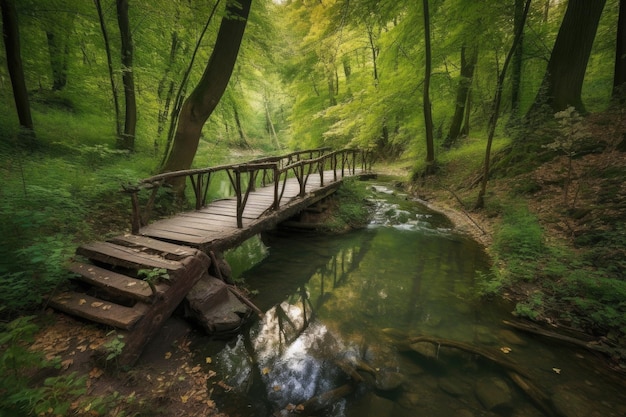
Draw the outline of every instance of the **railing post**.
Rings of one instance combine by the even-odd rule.
[[[352,175],[355,175],[356,171],[356,151],[354,150],[350,153],[352,153]]]
[[[331,160],[331,163],[333,171],[334,181],[337,181],[337,153],[334,153]]]
[[[237,214],[236,212],[237,228],[243,228],[243,223],[242,219],[243,211],[242,205],[241,184],[241,174],[239,170],[235,168],[235,187],[237,206],[236,205]]]
[[[273,210],[278,210],[279,208],[280,201],[279,200],[279,189],[280,177],[278,163],[274,168],[273,172],[274,178],[274,197]]]
[[[131,192],[132,215],[131,222],[131,233],[136,236],[139,232],[141,227],[141,217],[138,200],[137,191],[136,190]]]

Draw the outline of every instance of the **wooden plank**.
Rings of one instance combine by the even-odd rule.
[[[86,295],[86,294],[74,292],[66,292],[53,296],[50,300],[50,305],[55,308],[66,313],[81,317],[95,322],[112,326],[118,328],[129,330],[143,317],[147,310],[147,305],[142,303],[138,303],[133,307],[127,307]]]
[[[154,238],[161,239],[172,242],[178,242],[187,246],[196,246],[205,241],[205,238],[201,237],[185,235],[183,234],[159,230],[157,229],[150,229],[149,227],[145,227],[140,229],[139,233],[144,236],[148,236]]]
[[[152,291],[146,281],[121,274],[93,265],[75,262],[69,266],[69,270],[79,275],[79,279],[96,287],[101,289],[114,296],[123,297],[141,301],[146,303],[150,303],[152,298]],[[157,292],[163,292],[168,286],[165,284],[157,284]]]
[[[162,221],[151,224],[148,228],[156,229],[185,234],[192,236],[205,236],[208,231],[207,230],[189,222],[185,222],[185,219],[179,217],[171,218],[166,221]]]
[[[112,265],[135,269],[163,268],[169,271],[176,271],[182,267],[180,262],[170,260],[154,255],[150,255],[134,249],[118,245],[108,242],[95,242],[82,245],[76,250],[76,253],[85,257]]]
[[[124,234],[108,240],[111,242],[123,246],[138,248],[143,251],[152,254],[158,254],[166,259],[179,261],[186,257],[195,255],[197,249],[169,243],[139,235]]]

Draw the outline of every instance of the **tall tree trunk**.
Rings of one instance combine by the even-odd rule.
[[[464,122],[460,134],[466,136],[468,136],[470,131],[470,117],[472,106],[472,90],[470,89],[468,93],[465,108]]]
[[[426,148],[427,152],[426,159],[426,167],[423,175],[429,175],[434,174],[436,169],[435,160],[433,126],[431,103],[429,94],[432,60],[430,25],[430,17],[428,5],[428,0],[423,0],[424,29],[425,33],[425,72],[423,96],[423,108],[425,121],[426,139]]]
[[[234,117],[238,133],[239,139],[238,146],[245,148],[250,148],[250,145],[248,144],[247,137],[242,125],[238,109],[235,103],[233,101],[232,105]]]
[[[520,95],[522,71],[524,40],[524,33],[523,28],[518,27],[523,23],[522,18],[523,16],[524,4],[523,0],[515,0],[514,11],[514,34],[521,30],[521,36],[512,58],[511,85],[511,96],[512,116],[516,121],[519,117]]]
[[[129,19],[128,10],[128,0],[117,0],[117,15],[121,38],[121,49],[122,79],[125,95],[125,117],[124,130],[122,134],[118,139],[118,149],[134,150],[137,115],[134,80],[133,65],[133,45]]]
[[[69,54],[69,45],[67,39],[63,42],[60,42],[57,35],[51,31],[46,31],[46,35],[49,53],[50,63],[53,77],[52,90],[56,91],[60,91],[66,86],[67,82],[68,58]]]
[[[119,100],[117,92],[116,82],[115,81],[113,64],[109,39],[103,12],[101,5],[100,0],[94,0],[98,15],[101,30],[103,37],[108,66],[109,78],[111,86],[113,100],[114,104],[116,133],[117,137],[121,137],[121,124]]]
[[[264,93],[264,103],[266,123],[266,129],[270,137],[273,141],[276,149],[282,149],[278,139],[275,129],[273,121],[271,116],[269,98],[266,90]]]
[[[498,78],[492,106],[492,113],[488,125],[488,136],[485,154],[483,173],[480,190],[474,207],[478,209],[484,207],[484,198],[489,177],[490,171],[490,154],[493,140],[498,120],[501,101],[502,91],[507,69],[514,53],[521,38],[525,23],[532,0],[526,0],[522,16],[522,22],[518,27],[511,47],[506,57],[501,71]]]
[[[461,135],[461,127],[464,120],[464,116],[468,109],[467,107],[469,94],[473,78],[473,75],[477,60],[478,54],[478,49],[476,45],[471,48],[469,61],[466,56],[467,48],[464,44],[461,49],[461,71],[459,83],[457,88],[457,92],[455,104],[455,112],[452,119],[448,135],[444,141],[443,146],[447,148],[451,147]]]
[[[12,0],[0,0],[0,11],[2,12],[3,34],[8,69],[11,81],[12,89],[18,117],[20,125],[31,138],[34,138],[34,128],[30,109],[30,105],[25,80],[21,56],[21,48],[20,44],[18,19],[15,5]]]
[[[234,2],[229,2],[226,7],[226,11],[221,23],[213,51],[209,59],[199,83],[184,103],[182,107],[171,151],[161,172],[181,170],[190,168],[196,153],[202,129],[206,121],[212,113],[225,91],[234,67],[245,30],[252,0],[240,0],[238,5]],[[184,187],[184,183],[174,184],[180,192]]]
[[[557,36],[540,90],[526,117],[541,114],[543,105],[549,105],[554,113],[571,106],[575,107],[581,114],[585,112],[581,97],[582,87],[589,57],[599,22],[606,0],[569,0],[568,6]]]
[[[619,13],[617,29],[616,50],[613,87],[612,95],[613,99],[623,104],[626,100],[626,19],[626,0],[620,0],[619,7]]]

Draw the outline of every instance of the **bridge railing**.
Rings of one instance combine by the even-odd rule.
[[[243,215],[249,195],[258,186],[274,185],[274,196],[272,204],[268,207],[267,212],[278,210],[285,191],[287,178],[296,177],[300,188],[299,196],[303,197],[306,192],[306,186],[311,175],[320,175],[320,185],[324,186],[324,171],[333,170],[333,182],[347,175],[355,175],[358,169],[363,172],[371,171],[374,156],[370,150],[346,149],[331,152],[329,148],[293,152],[286,155],[257,159],[249,162],[170,172],[157,175],[141,180],[136,184],[123,186],[124,191],[130,195],[132,207],[131,229],[133,234],[137,234],[142,227],[148,224],[160,189],[178,181],[188,181],[195,198],[195,209],[199,210],[207,205],[211,180],[218,172],[225,172],[234,191],[237,204],[236,213],[237,227],[243,228]],[[145,202],[141,202],[140,195],[144,192],[149,192]]]

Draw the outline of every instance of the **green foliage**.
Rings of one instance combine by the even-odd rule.
[[[2,326],[0,330],[0,383],[0,415],[27,416],[52,415],[67,415],[72,402],[86,392],[86,377],[77,377],[75,373],[45,378],[42,385],[35,385],[32,377],[35,372],[42,369],[58,367],[58,361],[47,361],[41,352],[32,351],[27,347],[33,340],[34,335],[38,328],[32,321],[32,316],[24,316]]]
[[[510,260],[511,256],[517,258],[520,262],[536,260],[545,253],[545,246],[543,240],[543,231],[537,219],[526,207],[522,206],[513,205],[504,216],[502,223],[495,235],[493,245],[495,251],[501,256],[506,257]]]
[[[107,361],[116,360],[122,353],[125,343],[123,340],[124,336],[120,334],[115,334],[115,331],[107,333],[107,336],[116,335],[111,338],[103,345],[106,355],[105,360]]]
[[[369,221],[370,213],[366,200],[369,195],[364,184],[353,178],[345,179],[342,185],[335,194],[337,201],[337,208],[332,217],[324,222],[324,229],[333,232],[338,232],[357,227],[361,227]]]

